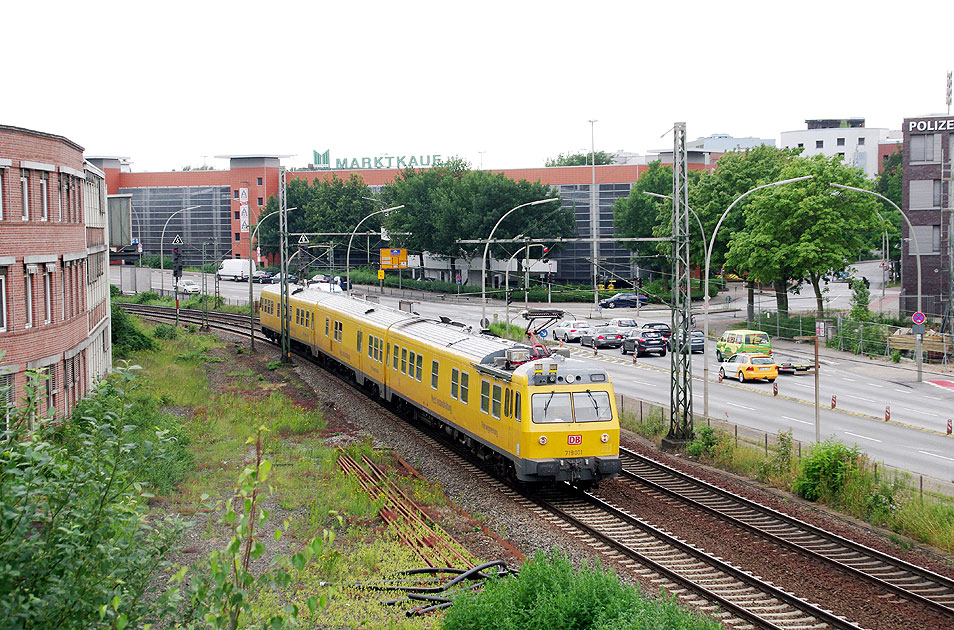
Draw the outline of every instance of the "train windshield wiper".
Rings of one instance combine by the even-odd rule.
[[[548,407],[555,393],[555,391],[551,391],[549,396],[545,404],[543,409],[544,413],[544,418],[546,418],[546,415]]]

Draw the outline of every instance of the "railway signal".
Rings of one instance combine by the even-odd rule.
[[[180,248],[176,245],[173,249],[173,254],[174,264],[173,275],[175,279],[181,278],[183,269],[181,258]]]

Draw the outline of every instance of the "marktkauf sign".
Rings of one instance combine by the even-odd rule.
[[[411,155],[339,158],[335,158],[335,169],[388,169],[421,168],[441,165],[441,155],[437,154],[429,155]],[[321,154],[313,149],[314,167],[321,169],[331,169],[330,149]]]

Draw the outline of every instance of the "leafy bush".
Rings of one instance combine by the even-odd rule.
[[[111,284],[110,285],[110,296],[111,298],[115,298],[121,296],[121,292],[118,286]]]
[[[148,290],[150,291],[145,291],[136,295],[134,299],[134,303],[139,304],[147,304],[153,301],[161,299],[158,293],[154,291]]]
[[[891,356],[890,354],[891,361],[895,363],[899,363],[901,359],[901,353],[899,350],[895,349],[891,351]]]
[[[153,336],[158,339],[176,339],[178,335],[178,330],[174,325],[170,324],[161,323],[156,326],[153,332]]]
[[[849,447],[837,442],[829,440],[815,446],[807,457],[803,461],[801,469],[793,484],[793,491],[803,497],[811,501],[824,500],[833,504],[837,504],[851,469],[856,466],[860,453],[856,446]]]
[[[117,303],[113,302],[111,306],[111,335],[114,359],[128,358],[133,352],[156,349],[157,345],[153,338],[143,332],[134,319],[121,308]]]
[[[574,569],[566,556],[555,552],[547,554],[538,551],[534,557],[523,565],[518,576],[500,579],[486,584],[482,592],[466,594],[457,599],[447,613],[443,624],[444,630],[483,630],[487,628],[506,630],[552,630],[556,629],[593,630],[624,630],[641,628],[694,629],[716,629],[719,624],[681,609],[674,599],[653,600],[644,597],[638,589],[622,584],[614,574],[595,568]]]
[[[0,521],[0,562],[5,576],[0,582],[0,616],[5,627],[76,628],[139,626],[175,609],[174,593],[154,593],[155,575],[169,566],[165,558],[184,526],[179,520],[148,517],[139,472],[149,469],[164,457],[171,438],[159,430],[148,443],[131,442],[128,435],[136,429],[127,425],[123,416],[109,409],[94,409],[95,402],[87,409],[101,413],[86,418],[85,427],[69,445],[58,443],[51,427],[43,423],[31,432],[28,411],[14,412],[14,422],[4,435],[6,442],[0,454],[0,495],[4,498]],[[125,397],[121,385],[131,380],[131,372],[118,368],[116,379],[121,383],[107,395],[118,397],[121,412]],[[32,374],[27,390],[27,409],[36,404],[41,377]]]
[[[693,457],[710,456],[714,455],[717,446],[721,438],[711,426],[702,426],[696,431],[695,439],[686,446],[687,454]]]
[[[794,455],[792,431],[779,432],[777,443],[772,447],[772,451],[768,458],[758,461],[758,478],[762,481],[771,481],[780,480],[785,486],[794,473],[796,465]]]

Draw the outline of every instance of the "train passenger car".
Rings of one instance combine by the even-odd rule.
[[[310,303],[316,328],[309,341],[307,328],[289,326],[295,344],[325,361],[332,361],[349,372],[358,383],[423,420],[440,427],[486,459],[496,462],[500,469],[523,481],[566,481],[586,485],[620,472],[618,418],[612,386],[605,371],[592,363],[568,358],[568,353],[542,357],[524,345],[491,336],[468,333],[460,327],[431,320],[351,297],[303,290],[290,297],[291,315],[304,303]],[[278,290],[265,288],[262,293],[261,325],[268,336],[277,340],[280,321],[277,316]]]

